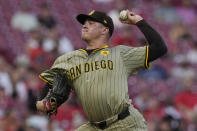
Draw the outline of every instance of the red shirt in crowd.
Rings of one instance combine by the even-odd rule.
[[[194,93],[190,91],[183,91],[185,92],[181,92],[175,96],[175,104],[177,105],[181,104],[191,109],[193,109],[196,105],[197,107],[197,93]]]

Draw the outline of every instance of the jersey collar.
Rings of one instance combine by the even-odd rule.
[[[104,46],[100,48],[95,49],[94,48],[93,53],[102,49],[110,47],[106,45],[107,46]],[[86,53],[87,54],[88,54],[86,50],[84,49],[78,49],[81,51]]]

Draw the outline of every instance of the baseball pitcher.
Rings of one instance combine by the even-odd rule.
[[[86,49],[80,49],[58,57],[51,68],[41,73],[40,78],[44,80],[46,84],[41,91],[36,105],[38,110],[45,112],[50,115],[57,112],[57,108],[68,98],[71,90],[75,91],[86,114],[88,119],[87,123],[79,127],[76,131],[98,131],[102,130],[109,131],[107,130],[118,131],[147,131],[147,125],[145,120],[141,114],[132,106],[132,102],[128,94],[128,84],[127,79],[141,69],[149,69],[149,63],[162,56],[167,52],[167,48],[162,38],[142,17],[128,10],[126,12],[127,17],[123,21],[120,17],[120,21],[124,24],[136,25],[144,35],[148,42],[148,45],[141,47],[118,46],[111,48],[108,47],[109,43],[108,42],[113,33],[114,27],[112,20],[106,13],[94,10],[87,15],[85,14],[80,14],[75,18],[82,24],[81,37],[87,44]]]

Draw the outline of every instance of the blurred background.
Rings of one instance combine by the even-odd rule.
[[[118,19],[119,12],[123,9],[129,9],[139,14],[161,34],[165,41],[168,47],[168,54],[151,64],[151,68],[145,71],[143,70],[128,80],[129,94],[133,101],[133,103],[145,117],[148,123],[149,131],[197,131],[197,40],[197,0],[38,0],[0,0],[0,131],[72,131],[87,121],[74,92],[72,92],[70,99],[58,109],[58,114],[50,119],[36,111],[35,104],[38,93],[44,84],[38,77],[40,73],[52,65],[56,57],[73,50],[86,47],[85,43],[81,40],[80,33],[81,26],[75,19],[76,15],[80,13],[88,13],[93,10],[99,10],[107,12],[113,18],[115,26],[115,31],[111,39],[112,47],[120,44],[132,46],[141,46],[147,43],[141,32],[134,26],[129,26],[121,24]]]

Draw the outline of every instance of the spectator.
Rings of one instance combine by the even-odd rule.
[[[188,30],[183,23],[179,22],[177,23],[175,23],[171,29],[170,29],[168,34],[170,42],[173,44],[180,44],[178,43],[181,37],[187,34],[190,34],[188,33],[189,31]]]
[[[2,127],[0,129],[2,129],[4,131],[17,131],[18,130],[20,126],[19,125],[19,121],[17,119],[17,113],[13,110],[7,110],[6,116],[3,118],[2,123],[1,121]]]
[[[15,94],[17,99],[24,104],[26,103],[28,95],[27,92],[27,87],[25,81],[27,79],[25,79],[27,75],[28,71],[27,73],[27,67],[23,66],[21,66],[17,65],[14,70],[12,74],[12,82],[14,86],[14,92]]]
[[[157,21],[162,24],[162,23],[164,24],[166,23],[171,24],[176,23],[180,21],[180,19],[175,9],[172,5],[171,0],[162,0],[158,7],[154,10],[154,16]]]
[[[33,30],[37,28],[38,28],[38,22],[36,16],[30,12],[30,9],[28,5],[24,3],[23,4],[20,11],[16,12],[13,16],[11,20],[11,23],[12,27],[23,32],[28,32]]]
[[[58,45],[58,41],[57,30],[55,29],[52,30],[50,30],[50,31],[46,33],[46,35],[43,40],[42,47],[43,51],[46,52],[54,52],[52,51],[57,52]]]
[[[136,37],[132,30],[128,27],[126,26],[127,27],[123,27],[123,29],[122,33],[121,33],[117,36],[114,38],[112,44],[113,42],[113,46],[123,45],[132,46],[137,46],[136,41]]]
[[[139,110],[143,112],[147,111],[149,107],[148,106],[148,105],[150,98],[149,92],[146,90],[142,90],[134,100],[134,102],[137,107],[138,109],[139,107]]]
[[[187,122],[191,122],[193,118],[195,113],[195,109],[197,106],[197,93],[192,91],[192,88],[193,80],[190,78],[186,79],[185,78],[183,85],[184,83],[184,89],[175,96],[174,101],[176,105],[176,106],[181,113],[182,113],[184,118]]]
[[[11,67],[9,65],[4,59],[5,58],[0,57],[0,86],[4,88],[6,95],[11,95],[13,91],[13,87],[10,76],[9,71],[11,71]]]
[[[41,46],[42,46],[43,39],[43,35],[37,30],[33,30],[30,32],[30,36],[27,40],[27,43],[25,48],[26,52],[24,53],[31,53],[31,51],[37,49]]]
[[[5,90],[4,88],[0,86],[0,123],[1,123],[1,121],[5,116],[7,110],[11,108],[12,108],[13,102],[10,96],[6,95]],[[3,125],[0,124],[0,128],[1,130],[1,126]]]
[[[41,26],[47,29],[51,29],[55,28],[57,23],[55,18],[54,18],[50,12],[50,8],[48,4],[47,3],[43,3],[40,8],[41,9],[40,13],[37,17],[39,22]]]
[[[53,29],[49,31],[46,35],[45,39],[43,41],[42,47],[45,52],[52,52],[54,51],[58,53],[59,55],[70,52],[70,51],[74,50],[74,48],[71,42],[67,37],[63,36],[61,36],[59,30],[57,29]]]
[[[31,67],[38,71],[38,70],[42,70],[46,64],[49,64],[49,63],[54,60],[52,59],[47,62],[45,60],[48,58],[51,58],[50,55],[47,56],[44,51],[42,45],[43,47],[43,35],[37,30],[35,30],[31,32],[29,40],[27,40],[27,43],[25,48],[26,50],[26,54],[28,55],[30,62],[30,67]],[[46,62],[46,63],[45,65],[44,62]]]
[[[157,98],[152,97],[149,102],[148,105],[148,109],[145,113],[145,115],[144,113],[146,119],[148,122],[148,130],[150,130],[150,131],[155,129],[156,125],[156,123],[154,122],[161,120],[161,119],[164,115],[164,109],[160,103],[157,99]]]
[[[183,123],[182,115],[176,108],[173,102],[173,98],[169,97],[166,101],[165,106],[166,104],[164,111],[165,111],[165,115],[162,119],[162,121],[168,121],[170,127],[172,131],[184,131],[185,129],[185,125]]]
[[[195,72],[194,67],[193,69],[190,65],[190,63],[189,63],[185,60],[184,60],[180,62],[181,63],[171,69],[171,73],[172,77],[182,80],[187,79],[191,79],[195,77]]]
[[[180,123],[181,125],[181,121],[177,120],[172,117],[168,115],[166,115],[162,120],[158,122],[156,129],[156,131],[184,131],[186,130],[182,127],[181,127]]]
[[[64,54],[69,52],[73,50],[74,50],[74,48],[70,40],[65,36],[61,36],[59,39],[58,53],[60,54]]]
[[[181,1],[182,5],[177,7],[176,9],[178,14],[181,19],[181,22],[182,20],[184,24],[189,24],[187,25],[192,24],[196,21],[196,12],[194,8],[192,7],[193,5],[191,1],[192,0],[183,0]]]
[[[186,56],[187,60],[191,63],[197,65],[197,41],[195,41],[192,49],[190,50],[189,51]]]
[[[191,131],[196,131],[197,129],[197,112],[195,112],[191,125],[190,125],[188,130]]]
[[[41,84],[38,77],[35,77],[36,74],[37,76],[36,71],[36,70],[31,68],[30,67],[26,76],[26,83],[28,96],[27,100],[28,102],[26,106],[27,106],[29,112],[30,111],[32,113],[36,113],[36,111],[37,111],[35,106],[37,93],[40,88]]]
[[[26,122],[25,122],[27,126],[26,129],[29,131],[29,130],[32,131],[46,131],[48,122],[49,121],[46,116],[34,114],[35,115],[30,115],[26,120]]]
[[[165,106],[166,105],[164,110],[166,115],[167,116],[171,116],[173,119],[178,120],[182,119],[182,115],[177,109],[174,104],[173,99],[173,97],[169,96],[166,100]]]
[[[153,67],[147,71],[143,70],[142,69],[139,73],[139,75],[142,79],[153,80],[163,80],[168,78],[168,75],[165,69],[162,67],[158,65],[153,65],[155,66],[151,66]]]
[[[172,131],[171,127],[170,126],[170,121],[169,120],[164,118],[164,119],[158,122],[157,123],[156,130],[154,131]]]

